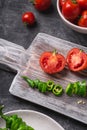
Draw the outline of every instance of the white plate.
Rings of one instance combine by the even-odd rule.
[[[7,115],[16,114],[20,117],[22,117],[23,121],[25,121],[28,125],[32,126],[35,130],[64,130],[61,125],[54,120],[48,116],[39,112],[38,112],[31,110],[13,110],[15,111],[11,111],[7,113],[4,113]],[[3,127],[5,127],[5,121],[4,123],[3,119],[0,118],[0,128]]]

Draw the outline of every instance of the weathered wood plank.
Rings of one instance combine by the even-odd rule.
[[[64,93],[61,97],[57,97],[50,93],[44,94],[41,93],[36,90],[33,89],[28,87],[27,83],[21,79],[21,75],[26,75],[30,77],[31,79],[35,79],[37,78],[43,81],[47,81],[49,79],[54,80],[55,83],[60,83],[63,87],[65,90],[66,85],[70,82],[86,80],[87,82],[87,71],[80,72],[78,73],[72,72],[67,68],[66,68],[61,72],[53,75],[49,75],[43,72],[39,64],[39,59],[42,52],[47,51],[52,51],[55,49],[57,49],[59,53],[64,54],[62,55],[66,56],[68,51],[72,48],[74,47],[78,47],[82,49],[86,52],[87,52],[87,48],[83,46],[77,45],[77,44],[62,40],[48,35],[43,33],[41,33],[37,35],[31,44],[31,46],[26,50],[25,54],[25,58],[26,64],[24,68],[18,73],[13,82],[9,90],[11,94],[12,94],[21,98],[32,102],[48,108],[65,115],[71,117],[84,123],[87,124],[87,97],[85,98],[78,97],[74,96],[73,97],[69,97],[65,94]],[[77,104],[78,99],[79,100],[84,100],[85,104]],[[28,58],[29,55],[29,59],[30,60],[26,60],[26,56]]]

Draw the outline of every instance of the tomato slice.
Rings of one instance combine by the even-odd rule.
[[[42,69],[43,70],[47,73],[51,74],[59,72],[63,70],[65,66],[65,61],[66,63],[64,56],[60,54],[53,52],[45,52],[41,55],[40,60],[40,65]]]
[[[87,68],[87,54],[85,52],[78,48],[73,48],[68,52],[66,60],[67,62],[67,64],[70,70],[74,71],[78,71],[83,70]]]

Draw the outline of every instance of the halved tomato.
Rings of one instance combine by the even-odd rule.
[[[42,53],[42,55],[40,57],[40,65],[42,69],[43,70],[47,73],[51,74],[59,72],[63,70],[64,69],[66,60],[65,59],[63,55],[59,54],[58,53],[54,51],[55,52],[46,52]]]
[[[74,71],[78,71],[83,70],[87,68],[87,54],[82,50],[78,48],[72,48],[68,53],[66,58],[67,64],[70,70]]]

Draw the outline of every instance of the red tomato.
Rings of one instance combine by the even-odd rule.
[[[74,21],[78,16],[80,13],[80,8],[77,2],[75,1],[77,0],[72,1],[74,0],[69,0],[65,1],[65,2],[62,8],[62,13],[66,19],[70,21]]]
[[[45,52],[41,55],[40,60],[40,65],[43,71],[44,70],[46,73],[51,74],[56,73],[62,71],[64,69],[65,65],[65,59],[63,55],[53,52]]]
[[[82,9],[87,9],[87,0],[77,0],[78,3]]]
[[[66,0],[61,0],[59,1],[61,8],[63,6]]]
[[[87,10],[83,11],[81,16],[78,22],[78,25],[82,27],[87,27]]]
[[[33,13],[31,12],[26,12],[22,15],[22,19],[23,23],[27,24],[32,25],[35,23],[35,17]]]
[[[74,71],[78,71],[83,70],[87,68],[87,54],[78,48],[73,48],[68,52],[66,60],[67,62],[67,64],[70,70]]]
[[[33,3],[35,7],[38,11],[44,11],[48,9],[51,5],[51,0],[34,0]]]

